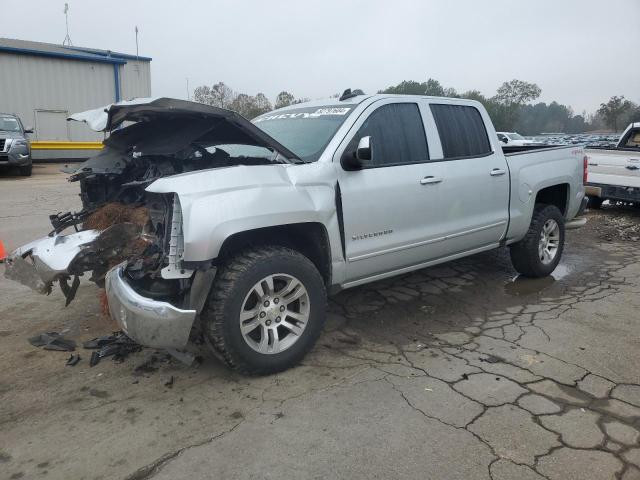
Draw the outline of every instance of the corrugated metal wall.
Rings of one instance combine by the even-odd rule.
[[[86,125],[75,122],[62,122],[69,114],[99,107],[115,101],[114,69],[112,64],[86,61],[71,60],[0,52],[0,112],[14,113],[19,115],[26,127],[34,127],[35,133],[29,137],[34,140],[100,141],[104,136],[100,133],[91,131]],[[150,96],[150,71],[149,62],[129,60],[127,64],[119,66],[121,99]],[[33,151],[34,158],[68,158],[89,156],[87,151]]]
[[[146,61],[139,61],[132,59],[128,59],[126,64],[119,66],[120,72],[121,94],[121,99],[126,100],[141,97],[150,97],[151,93],[150,62]]]

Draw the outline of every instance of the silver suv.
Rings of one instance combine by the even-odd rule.
[[[0,166],[5,165],[18,167],[21,175],[26,176],[30,176],[32,172],[32,162],[30,144],[29,140],[25,135],[34,131],[30,128],[25,129],[20,119],[16,115],[0,113]]]

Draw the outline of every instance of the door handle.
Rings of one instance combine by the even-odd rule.
[[[505,174],[506,172],[506,170],[497,168],[495,168],[491,170],[490,175],[493,176],[500,176]]]
[[[443,178],[439,177],[430,176],[426,176],[420,180],[420,184],[422,185],[433,184],[441,183],[443,180]]]

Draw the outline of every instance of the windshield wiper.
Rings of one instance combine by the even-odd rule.
[[[292,158],[286,157],[280,153],[274,150],[275,155],[271,158],[269,160],[274,163],[284,163],[299,164],[303,164],[308,163],[308,162],[296,156]]]

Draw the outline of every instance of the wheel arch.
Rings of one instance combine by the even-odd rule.
[[[539,203],[556,206],[559,209],[563,216],[567,216],[567,211],[570,199],[570,185],[567,183],[562,183],[553,185],[541,189],[536,193],[535,204],[539,204]]]
[[[230,235],[224,240],[220,248],[218,256],[213,263],[221,264],[235,254],[247,248],[269,245],[277,245],[287,247],[297,251],[309,259],[319,271],[327,287],[332,284],[332,273],[331,250],[328,231],[323,223],[315,222],[298,223],[263,227],[237,232]]]

